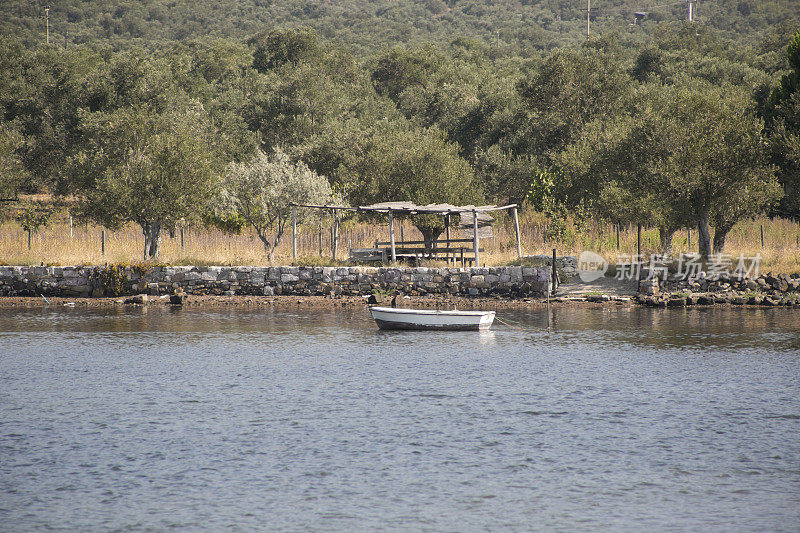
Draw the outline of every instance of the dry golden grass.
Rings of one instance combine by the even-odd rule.
[[[101,254],[101,227],[93,225],[75,225],[71,233],[68,220],[58,220],[32,234],[30,251],[27,234],[17,222],[7,221],[0,224],[0,262],[11,265],[132,263],[142,261],[143,236],[138,226],[130,225],[116,232],[105,229],[105,255]],[[262,265],[269,264],[261,242],[250,229],[234,236],[212,228],[192,227],[184,230],[184,245],[182,249],[179,231],[173,237],[163,234],[159,263],[207,265]],[[800,224],[784,219],[761,218],[740,222],[728,235],[725,253],[735,257],[761,255],[761,271],[800,273]],[[620,254],[634,254],[636,250],[636,227],[621,232],[618,250],[615,229],[611,225],[597,224],[554,241],[547,237],[546,219],[538,213],[526,213],[520,219],[523,254],[551,254],[554,247],[560,254],[578,254],[584,250],[593,250],[613,263]],[[508,217],[500,214],[494,228],[494,237],[482,240],[481,264],[502,265],[518,259],[513,225]],[[349,248],[366,248],[378,241],[388,241],[388,226],[348,221],[341,226],[338,259],[347,259]],[[298,240],[298,257],[318,263],[320,254],[320,228],[301,228]],[[691,231],[691,247],[685,229],[674,237],[674,255],[697,250],[696,231]],[[291,264],[291,233],[287,232],[274,257],[273,264]],[[654,229],[643,230],[642,241],[644,255],[658,250],[658,232]],[[331,237],[329,225],[322,230],[322,256],[331,258]],[[422,240],[419,232],[406,222],[403,226],[403,234],[406,240]],[[764,248],[760,241],[760,226],[764,228]],[[401,229],[397,221],[395,238],[400,239]]]

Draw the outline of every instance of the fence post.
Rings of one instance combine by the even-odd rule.
[[[620,226],[618,223],[616,226],[616,245],[618,252],[620,249]]]
[[[292,254],[293,264],[296,263],[297,245],[297,225],[296,212],[296,208],[293,204],[292,209]]]
[[[761,247],[763,250],[764,246],[764,234],[763,225],[764,224],[760,225],[760,233]]]
[[[637,224],[637,260],[641,262],[641,236],[642,226],[641,224]]]
[[[180,234],[181,250],[184,250],[184,229],[182,226],[180,229]]]
[[[319,256],[322,257],[323,253],[323,234],[322,223],[320,220],[319,225],[318,239],[319,249]]]
[[[473,217],[473,237],[474,263],[474,267],[479,267],[479,251],[478,228],[478,221],[477,210],[473,209],[472,211]]]
[[[73,225],[73,218],[71,214],[69,217],[70,237],[71,240],[74,240]]]
[[[512,211],[513,211],[514,225],[515,223],[516,240],[518,259],[522,259],[522,250],[520,232],[518,216],[517,207],[514,207]]]
[[[104,256],[105,250],[105,229],[101,230],[101,256]]]
[[[691,228],[687,228],[687,237],[688,247],[691,252]]]
[[[551,272],[552,280],[551,284],[552,290],[552,294],[555,296],[558,283],[557,269],[556,262],[556,249],[552,249],[552,255]]]
[[[28,250],[31,250],[31,246],[32,230],[30,229],[27,230],[28,244]]]

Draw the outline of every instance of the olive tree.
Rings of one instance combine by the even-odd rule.
[[[755,115],[748,95],[732,87],[719,88],[697,80],[684,80],[673,86],[664,86],[658,83],[642,88],[628,106],[628,113],[591,125],[584,130],[578,140],[561,153],[559,160],[573,189],[590,199],[611,219],[623,214],[621,222],[637,222],[660,227],[663,248],[668,251],[672,233],[681,227],[697,225],[700,251],[705,258],[713,251],[721,253],[727,233],[739,219],[761,211],[781,195],[772,167],[768,164],[762,123]],[[715,240],[711,240],[710,223],[715,227]]]
[[[271,262],[292,214],[292,203],[305,204],[340,204],[341,200],[333,191],[327,179],[310,170],[306,164],[301,161],[294,163],[281,149],[277,149],[271,157],[258,150],[254,158],[247,162],[229,164],[223,176],[215,209],[219,215],[236,215],[256,231]],[[312,215],[308,209],[296,209],[300,224]]]
[[[79,214],[113,229],[129,222],[139,224],[144,236],[144,260],[158,257],[162,229],[173,229],[179,221],[199,218],[212,195],[218,157],[214,143],[213,129],[202,105],[194,100],[182,103],[175,102],[171,108],[160,113],[144,104],[129,107],[108,113],[96,113],[86,117],[83,125],[87,133],[87,148],[70,160],[75,192],[79,199]]]
[[[348,176],[354,184],[349,194],[353,202],[362,203],[393,201],[410,201],[419,205],[434,203],[451,203],[457,205],[475,203],[481,199],[470,164],[459,156],[457,146],[447,141],[442,131],[437,128],[415,129],[406,129],[400,124],[382,125],[346,154],[346,160],[337,171],[338,175]],[[437,215],[415,215],[410,220],[420,230],[428,247],[445,229],[444,217]]]

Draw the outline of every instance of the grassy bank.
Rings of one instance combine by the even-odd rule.
[[[138,226],[130,225],[119,231],[112,231],[93,225],[75,225],[71,228],[67,218],[60,217],[31,235],[29,250],[27,233],[14,221],[0,222],[0,262],[11,265],[132,263],[142,260],[143,236]],[[539,213],[526,213],[520,219],[523,254],[551,254],[554,247],[560,254],[578,254],[584,250],[591,250],[601,254],[613,264],[619,256],[636,253],[636,227],[626,228],[620,232],[618,249],[616,228],[606,224],[588,224],[576,229],[572,224],[559,228],[552,228]],[[252,231],[245,230],[240,234],[229,234],[213,228],[191,227],[184,229],[182,247],[180,230],[171,236],[167,233],[162,234],[160,262],[179,265],[231,265],[268,264],[262,243]],[[737,224],[727,238],[725,253],[737,257],[741,254],[750,257],[761,254],[761,271],[800,273],[800,224],[784,219],[757,218]],[[507,264],[517,258],[513,225],[508,218],[500,216],[494,227],[494,236],[480,241],[485,252],[481,256],[481,262],[491,266]],[[337,259],[346,260],[349,248],[364,248],[372,246],[376,240],[388,241],[388,226],[349,221],[342,224]],[[332,264],[330,225],[323,225],[321,233],[319,227],[301,229],[298,241],[298,256],[306,264]],[[697,251],[697,232],[683,230],[675,235],[673,242],[674,255]],[[291,235],[288,231],[276,252],[272,264],[288,264],[292,262]],[[648,254],[658,250],[658,232],[654,229],[645,229],[642,235],[643,253]],[[406,240],[419,240],[423,237],[407,221],[401,229]],[[105,234],[105,254],[100,250],[103,230]],[[400,240],[401,224],[396,221],[396,237]],[[760,245],[762,227],[765,246]],[[320,256],[320,238],[323,252]]]

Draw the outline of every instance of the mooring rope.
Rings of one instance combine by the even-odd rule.
[[[495,316],[495,320],[509,327],[522,330],[535,331],[539,331],[540,328],[532,327],[528,325],[521,322],[516,321],[509,319],[503,319],[499,317]]]

